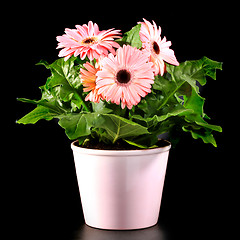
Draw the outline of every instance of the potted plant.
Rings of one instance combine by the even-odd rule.
[[[70,140],[74,140],[71,145],[73,151],[76,170],[85,220],[88,225],[99,228],[108,229],[135,229],[148,227],[157,224],[169,151],[172,143],[176,144],[180,131],[189,132],[194,139],[201,139],[206,143],[210,143],[216,147],[217,145],[212,133],[216,131],[221,132],[221,127],[207,123],[210,118],[203,111],[205,99],[200,96],[199,87],[205,85],[208,78],[216,79],[216,69],[222,69],[222,63],[204,57],[198,60],[178,62],[172,49],[170,49],[171,43],[161,36],[161,27],[144,19],[122,36],[119,30],[112,29],[100,31],[97,24],[89,21],[87,25],[76,25],[76,29],[65,29],[65,34],[57,37],[60,58],[50,64],[42,60],[37,64],[44,66],[51,71],[51,76],[47,80],[45,85],[40,87],[42,94],[41,100],[18,99],[19,101],[36,104],[36,108],[16,122],[26,124],[34,124],[41,119],[50,120],[56,118]],[[170,142],[159,138],[159,134],[168,133]]]

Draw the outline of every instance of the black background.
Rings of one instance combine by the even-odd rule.
[[[139,3],[136,9],[129,7],[130,2],[111,3],[107,2],[97,7],[94,2],[78,3],[70,2],[58,2],[54,6],[43,2],[16,6],[19,10],[14,16],[14,24],[9,27],[9,44],[7,49],[11,68],[9,72],[15,89],[14,103],[15,114],[10,121],[13,132],[9,138],[10,146],[8,153],[13,156],[10,161],[9,187],[10,193],[10,204],[9,221],[20,236],[45,239],[73,239],[73,231],[77,231],[78,239],[117,239],[118,232],[101,237],[95,231],[92,236],[90,230],[83,226],[84,221],[81,206],[70,143],[63,130],[54,120],[49,122],[41,120],[35,125],[18,125],[14,122],[35,107],[33,105],[16,102],[15,97],[25,97],[31,99],[38,99],[42,96],[38,87],[44,84],[50,73],[42,67],[34,65],[42,59],[52,62],[58,57],[56,36],[62,35],[65,28],[73,28],[77,24],[81,25],[91,20],[99,25],[100,30],[112,28],[121,29],[123,33],[128,30],[144,17],[149,21],[153,20],[162,27],[162,35],[172,42],[172,47],[179,62],[196,59],[206,56],[217,61],[223,62],[223,71],[217,71],[217,81],[209,80],[206,86],[201,90],[202,96],[206,98],[205,111],[212,119],[212,123],[223,127],[223,133],[215,133],[218,149],[194,139],[189,134],[183,134],[181,142],[170,153],[159,220],[159,226],[168,238],[158,236],[151,239],[176,239],[181,238],[200,239],[206,236],[213,239],[223,234],[227,223],[231,220],[227,216],[231,204],[227,203],[231,197],[231,181],[230,174],[232,162],[230,134],[235,131],[232,125],[227,123],[231,111],[227,100],[231,95],[231,102],[234,101],[233,91],[234,85],[229,73],[233,60],[228,53],[234,49],[235,39],[231,36],[234,20],[232,12],[225,6],[210,5],[206,3],[176,4],[170,1],[165,5],[155,2]],[[132,239],[143,239],[144,234]],[[126,233],[127,238],[132,234]]]

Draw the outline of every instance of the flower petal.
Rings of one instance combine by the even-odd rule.
[[[179,63],[176,58],[173,50],[168,48],[164,48],[161,52],[161,56],[163,60],[171,64],[178,66],[179,64]]]
[[[134,48],[129,45],[125,45],[118,49],[115,56],[112,54],[110,54],[105,58],[101,61],[102,67],[96,74],[97,77],[96,82],[96,88],[99,92],[99,94],[103,94],[106,98],[106,100],[120,105],[120,100],[122,109],[127,106],[130,110],[133,105],[137,105],[141,101],[141,96],[145,96],[151,92],[151,86],[154,82],[154,76],[152,67],[152,63],[148,62],[149,58],[149,54],[145,54],[137,48]],[[119,76],[120,71],[127,72],[131,74],[125,79],[121,79]]]
[[[110,30],[99,31],[98,24],[89,21],[87,26],[86,24],[82,25],[76,25],[76,29],[72,29],[66,28],[64,33],[67,33],[57,37],[58,44],[57,48],[67,48],[66,53],[67,55],[63,55],[64,51],[61,52],[60,56],[68,56],[68,50],[70,49],[74,49],[74,51],[70,53],[77,57],[79,55],[82,60],[87,56],[92,62],[93,58],[98,59],[103,56],[107,56],[109,51],[115,54],[114,48],[119,48],[120,46],[113,40],[120,37],[120,30],[108,29]]]

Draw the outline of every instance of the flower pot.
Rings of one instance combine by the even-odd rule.
[[[169,142],[163,147],[153,149],[137,150],[101,150],[81,148],[75,145],[74,141],[71,145],[73,151],[77,177],[84,216],[86,224],[92,227],[104,229],[116,229],[121,230],[147,228],[156,224],[158,219],[165,175],[169,152],[171,146]]]

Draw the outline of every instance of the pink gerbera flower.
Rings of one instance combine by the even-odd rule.
[[[80,71],[81,72],[80,77],[84,88],[83,89],[84,92],[89,92],[90,90],[90,93],[86,96],[85,101],[89,101],[87,100],[97,103],[99,103],[99,101],[101,97],[102,96],[98,94],[98,90],[96,88],[96,74],[99,69],[97,69],[88,62],[87,62],[84,64],[83,65],[85,69],[81,68]]]
[[[153,20],[153,25],[148,21],[144,19],[143,18],[144,22],[138,22],[141,24],[141,28],[139,33],[142,43],[143,49],[148,51],[151,53],[150,57],[150,61],[153,62],[154,66],[154,71],[155,75],[159,75],[157,74],[163,75],[165,70],[165,65],[164,61],[177,66],[179,65],[179,63],[176,58],[173,50],[168,48],[171,46],[171,41],[167,41],[165,36],[162,40],[161,37],[161,27],[157,28],[156,24]]]
[[[145,97],[147,94],[151,92],[151,84],[153,84],[154,75],[152,69],[152,63],[148,62],[149,56],[149,52],[143,52],[139,50],[128,45],[124,45],[123,48],[119,48],[116,53],[116,56],[110,53],[108,56],[101,61],[102,69],[96,73],[97,78],[96,81],[96,88],[99,94],[103,94],[107,101],[110,101],[119,105],[121,99],[121,106],[123,110],[127,106],[130,110],[133,105],[137,105],[140,101],[141,97]]]
[[[59,57],[65,57],[65,60],[69,59],[72,55],[77,56],[79,55],[82,60],[87,56],[91,62],[94,58],[97,59],[102,55],[107,56],[109,52],[115,54],[114,46],[116,48],[121,47],[114,40],[114,38],[120,38],[120,30],[109,29],[109,30],[100,31],[97,24],[89,20],[88,25],[84,24],[84,26],[76,25],[76,29],[70,29],[66,28],[65,31],[66,34],[57,37],[58,44],[58,48],[63,48],[59,53]]]

